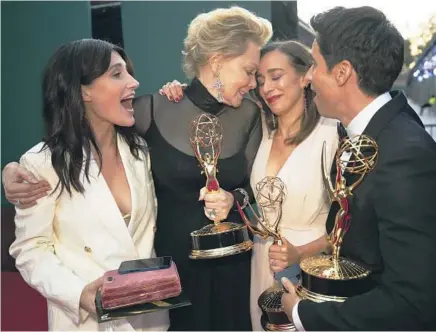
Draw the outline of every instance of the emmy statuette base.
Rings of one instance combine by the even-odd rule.
[[[207,259],[214,259],[243,253],[252,249],[253,243],[249,237],[247,227],[244,225],[228,222],[223,222],[216,225],[212,224],[206,226],[201,229],[191,233],[191,237],[192,249],[189,258],[194,260]]]
[[[281,298],[284,292],[283,288],[275,281],[275,284],[263,292],[260,296],[258,300],[258,304],[262,311],[261,324],[265,331],[296,331],[295,327],[292,323],[288,318],[282,307],[281,302]]]
[[[247,241],[240,244],[235,245],[223,248],[212,249],[208,250],[191,250],[191,255],[188,257],[191,259],[212,259],[230,256],[246,252],[251,250],[253,245],[252,241]]]

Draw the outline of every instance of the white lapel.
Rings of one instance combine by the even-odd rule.
[[[102,174],[99,174],[99,168],[96,161],[92,159],[89,172],[91,180],[89,184],[84,178],[85,196],[89,197],[88,202],[93,214],[97,217],[103,228],[110,233],[113,238],[120,244],[120,248],[130,256],[138,256],[132,237],[113,196]],[[130,188],[132,201],[131,223],[134,223],[137,213],[137,209],[138,203],[135,188],[142,185],[138,181],[132,162],[133,157],[130,152],[129,148],[120,135],[117,135],[118,146]]]
[[[140,223],[146,209],[146,203],[148,199],[146,187],[147,185],[146,181],[147,177],[146,168],[146,161],[140,152],[140,157],[143,159],[138,160],[131,154],[129,146],[119,134],[118,136],[118,146],[123,163],[130,189],[131,194],[132,206],[131,216],[128,229],[132,238]]]
[[[153,253],[154,236],[157,210],[157,203],[154,188],[149,154],[140,153],[140,159],[136,159],[130,152],[128,145],[119,137],[120,153],[122,157],[131,191],[132,207],[132,216],[128,228],[139,257],[151,257]]]

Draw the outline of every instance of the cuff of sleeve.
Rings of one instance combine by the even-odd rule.
[[[83,323],[89,316],[89,312],[83,309],[84,308],[79,308],[79,322],[77,323]]]
[[[75,301],[63,306],[66,310],[67,315],[77,324],[79,324],[86,320],[89,315],[89,313],[85,310],[80,307],[80,298],[83,290],[86,285],[86,282],[79,282],[73,286],[69,285],[71,297]]]
[[[305,330],[299,317],[298,312],[298,306],[300,302],[299,300],[296,305],[293,307],[292,312],[292,317],[293,323],[297,331],[305,331]]]

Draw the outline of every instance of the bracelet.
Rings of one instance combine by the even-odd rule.
[[[241,205],[241,209],[244,209],[249,203],[249,196],[247,192],[247,191],[242,188],[237,188],[232,191],[237,192],[238,192],[244,196],[243,199],[243,204]]]

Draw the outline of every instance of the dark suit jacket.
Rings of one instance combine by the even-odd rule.
[[[375,169],[365,177],[362,183],[356,189],[350,202],[351,226],[344,239],[341,255],[362,263],[373,270],[372,278],[376,285],[374,289],[367,293],[349,298],[343,304],[330,302],[317,304],[304,300],[299,303],[298,313],[305,330],[421,330],[436,329],[436,143],[425,130],[415,111],[409,106],[403,93],[396,91],[391,93],[393,99],[380,109],[371,120],[363,133],[376,140],[379,148],[379,157]],[[327,222],[328,233],[332,229],[337,206],[332,205]],[[347,181],[353,182],[352,176],[348,176]]]

